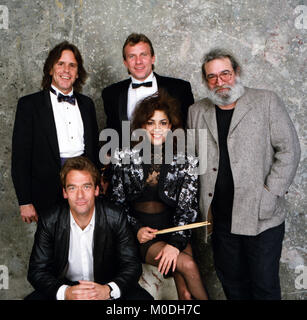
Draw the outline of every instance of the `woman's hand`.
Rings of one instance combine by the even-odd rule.
[[[172,271],[174,272],[176,268],[177,258],[180,252],[177,248],[171,245],[167,244],[161,249],[161,250],[155,258],[155,260],[161,259],[160,260],[158,267],[158,271],[163,275],[164,274],[166,275],[171,267],[172,265]]]
[[[143,227],[141,228],[140,228],[137,234],[137,238],[140,243],[146,243],[147,241],[151,240],[157,236],[153,233],[158,231],[157,229],[153,229],[149,227]]]

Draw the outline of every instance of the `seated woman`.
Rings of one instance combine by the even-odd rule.
[[[198,212],[198,175],[191,173],[197,164],[194,157],[186,157],[184,153],[174,155],[169,163],[166,163],[166,153],[165,140],[168,132],[180,128],[181,122],[179,117],[180,113],[176,101],[164,92],[160,90],[159,92],[143,100],[136,109],[133,117],[132,130],[143,128],[147,134],[147,138],[150,142],[151,156],[151,163],[144,163],[145,154],[137,153],[134,149],[115,152],[112,170],[111,200],[124,206],[127,211],[128,219],[135,233],[139,243],[141,256],[144,262],[156,266],[163,275],[173,272],[178,294],[180,300],[197,299],[204,300],[209,299],[202,283],[198,268],[192,256],[192,249],[190,243],[191,230],[179,231],[155,236],[156,231],[170,227],[179,226],[195,222]],[[122,160],[130,156],[130,164]]]

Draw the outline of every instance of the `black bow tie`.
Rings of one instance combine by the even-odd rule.
[[[64,95],[60,93],[59,93],[57,97],[58,101],[59,102],[63,102],[61,101],[67,102],[73,105],[75,105],[75,96],[73,95],[70,96]]]
[[[147,87],[152,87],[152,82],[144,82],[142,83],[132,83],[132,88],[134,89],[138,88],[142,86]]]
[[[54,94],[58,96],[57,97],[57,99],[59,103],[65,101],[63,102],[67,102],[73,105],[75,105],[75,100],[76,100],[74,95],[68,96],[69,95],[64,95],[61,93],[60,93],[57,95],[56,92],[52,87],[50,87],[50,91]]]

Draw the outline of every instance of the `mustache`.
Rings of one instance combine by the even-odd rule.
[[[218,90],[223,89],[230,89],[231,91],[232,87],[233,86],[227,85],[224,85],[214,88],[213,92],[214,91],[215,94]]]
[[[235,101],[241,97],[244,93],[244,88],[241,81],[240,77],[237,77],[234,85],[224,84],[215,88],[210,90],[207,85],[207,88],[206,86],[207,92],[207,97],[215,104],[219,106],[223,106],[231,103]],[[218,90],[225,89],[227,89],[226,88],[230,90],[224,91],[218,92]]]

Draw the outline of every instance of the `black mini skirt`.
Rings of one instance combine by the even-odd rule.
[[[173,227],[173,217],[174,213],[171,209],[167,209],[162,212],[158,213],[147,213],[138,211],[134,211],[134,216],[140,221],[143,226],[152,228],[160,230],[167,228]],[[139,244],[140,248],[140,252],[141,258],[143,263],[145,263],[145,258],[148,250],[150,246],[159,241],[168,242],[169,236],[171,234],[161,234],[163,235],[158,235],[152,240]]]

